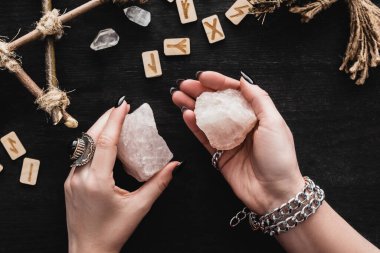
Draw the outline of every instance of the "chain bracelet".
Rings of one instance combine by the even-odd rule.
[[[217,150],[213,155],[211,161],[212,164],[214,168],[216,168],[219,172],[220,170],[220,168],[218,166],[218,162],[222,155],[223,155],[224,151],[221,150]]]
[[[243,220],[247,217],[248,213],[250,213],[249,209],[246,207],[245,207],[235,215],[230,221],[230,225],[231,227],[235,227]]]
[[[304,177],[305,182],[305,186],[303,187],[302,191],[298,193],[295,197],[291,199],[287,202],[283,204],[278,208],[277,208],[270,212],[264,215],[259,219],[261,226],[261,227],[268,226],[275,224],[280,220],[288,215],[292,215],[293,211],[299,209],[301,206],[309,201],[314,191],[315,186],[314,182],[307,177]]]
[[[294,215],[290,216],[283,220],[273,225],[264,227],[264,228],[263,232],[270,235],[270,236],[277,235],[281,233],[286,232],[290,229],[295,227],[299,224],[306,220],[309,217],[316,212],[316,211],[321,205],[323,201],[325,196],[323,190],[318,187],[313,195],[313,197],[308,204],[302,207],[301,210],[297,211]]]
[[[305,185],[301,192],[300,192],[293,198],[279,207],[268,213],[260,217],[259,215],[245,207],[234,216],[230,221],[230,226],[235,227],[242,221],[248,217],[249,223],[253,231],[260,230],[271,236],[277,235],[297,226],[300,223],[306,220],[310,216],[315,213],[322,203],[325,197],[324,191],[318,186],[308,177],[304,177]]]

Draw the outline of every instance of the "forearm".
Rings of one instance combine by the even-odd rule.
[[[295,228],[290,230],[286,233],[278,235],[277,239],[287,252],[292,253],[302,253],[306,252],[311,253],[321,252],[328,253],[345,253],[349,252],[362,253],[366,253],[379,252],[379,249],[377,248],[363,237],[356,231],[340,216],[329,206],[327,202],[324,202],[314,215],[308,217],[310,218]]]

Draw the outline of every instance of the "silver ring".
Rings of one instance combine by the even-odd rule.
[[[95,143],[91,136],[83,132],[82,137],[78,138],[72,142],[71,146],[72,154],[70,155],[70,159],[74,161],[71,167],[75,167],[82,166],[86,164],[91,161],[94,155],[95,151],[96,148]]]
[[[217,150],[213,155],[211,161],[212,164],[214,168],[215,168],[220,171],[219,167],[218,166],[218,162],[222,155],[223,155],[224,151],[222,150]]]

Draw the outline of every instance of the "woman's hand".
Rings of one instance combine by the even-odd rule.
[[[130,107],[122,98],[115,108],[109,110],[92,126],[88,133],[96,143],[96,150],[92,162],[84,166],[72,169],[65,183],[66,212],[69,242],[69,252],[119,252],[121,248],[157,199],[172,179],[172,171],[180,164],[176,162],[171,162],[139,189],[133,192],[129,192],[116,186],[113,176],[113,169],[117,154],[117,145],[122,125]]]
[[[184,120],[194,134],[212,155],[216,151],[210,144],[202,131],[197,127],[194,112],[195,100],[202,92],[229,89],[240,89],[246,100],[250,103],[258,118],[257,125],[240,146],[224,153],[219,162],[221,172],[237,196],[246,204],[249,209],[262,214],[275,208],[286,202],[304,187],[304,181],[299,170],[292,135],[284,120],[279,113],[267,93],[256,85],[249,84],[243,77],[238,81],[215,72],[207,71],[197,75],[199,80],[186,80],[179,84],[179,92],[175,88],[171,89],[172,98],[175,104],[181,108]],[[328,252],[340,253],[351,252],[380,252],[377,248],[360,235],[331,208],[328,204],[324,203],[315,214],[308,218],[307,222],[304,222],[286,233],[277,236],[278,240],[287,252],[298,253],[309,252],[307,253]],[[184,110],[184,106],[190,110]]]
[[[221,90],[232,88],[240,90],[244,97],[251,105],[258,118],[258,122],[255,128],[247,137],[244,143],[232,150],[225,152],[219,161],[219,169],[237,196],[246,204],[248,208],[260,214],[265,213],[287,201],[303,188],[304,182],[298,166],[292,133],[276,108],[268,94],[258,86],[249,83],[243,78],[239,81],[215,72],[207,71],[198,73],[198,80],[184,80],[178,84],[179,91],[171,89],[173,102],[182,109],[184,121],[193,133],[211,154],[216,151],[210,144],[206,136],[197,126],[194,111],[196,98],[203,92]]]

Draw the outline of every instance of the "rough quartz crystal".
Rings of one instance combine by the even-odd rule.
[[[118,44],[119,40],[119,36],[113,29],[109,28],[99,31],[99,32],[93,42],[91,43],[90,48],[96,51],[112,47]]]
[[[144,27],[148,26],[151,21],[151,13],[139,7],[135,6],[130,6],[132,7],[125,8],[124,11],[125,14],[129,20],[139,25]]]
[[[158,133],[152,109],[146,102],[132,113],[126,116],[122,129],[118,145],[118,156],[125,168],[126,172],[141,182],[147,181],[151,177],[167,164],[173,157],[173,155],[163,138]]]
[[[245,140],[246,136],[254,127],[257,121],[256,116],[252,108],[239,91],[231,89],[213,92],[204,92],[196,99],[195,110],[196,122],[198,126],[205,134],[210,142],[211,146],[219,150],[229,150],[234,148],[241,144]]]

